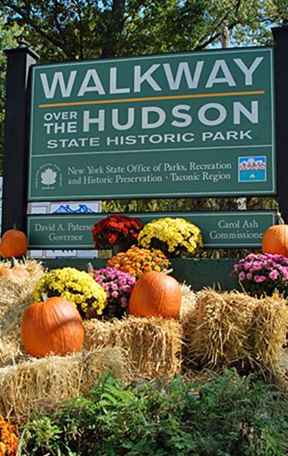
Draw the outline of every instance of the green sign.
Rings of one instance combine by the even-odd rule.
[[[222,50],[110,60],[102,60],[49,65],[36,65],[32,71],[32,86],[29,187],[28,197],[31,201],[48,200],[94,199],[120,197],[160,197],[271,194],[276,192],[275,173],[273,83],[273,49],[264,48]]]
[[[261,246],[261,240],[263,232],[270,226],[276,223],[275,213],[271,212],[246,212],[189,213],[176,213],[165,214],[161,213],[147,214],[134,214],[138,217],[145,223],[153,219],[161,217],[184,217],[200,227],[204,238],[205,247],[216,247],[220,248],[239,247],[257,247]],[[29,245],[31,249],[43,248],[52,249],[69,249],[73,248],[82,249],[94,249],[91,231],[92,226],[98,221],[103,218],[103,215],[49,215],[45,216],[33,215],[28,216],[28,227]]]

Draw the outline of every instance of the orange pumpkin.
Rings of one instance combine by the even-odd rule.
[[[128,307],[128,312],[134,316],[143,317],[150,317],[175,318],[175,319],[179,318],[182,294],[180,286],[176,279],[162,272],[151,271],[151,272],[144,273],[136,283],[131,294]]]
[[[81,317],[74,304],[62,297],[51,297],[45,301],[33,303],[25,310],[21,325],[21,338],[25,351],[32,356],[41,357],[51,354],[59,355],[63,355],[74,352],[78,352],[82,349],[84,340],[84,329]]]
[[[24,255],[27,253],[28,245],[27,235],[23,232],[14,228],[6,231],[3,235],[1,239],[0,248],[0,256],[4,258],[15,257],[19,257]]]
[[[264,233],[262,239],[262,247],[263,253],[275,254],[279,254],[284,256],[288,256],[288,225],[284,224],[280,224],[278,225],[273,225],[268,228]]]

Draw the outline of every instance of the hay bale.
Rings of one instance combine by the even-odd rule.
[[[31,302],[33,291],[37,282],[44,272],[44,270],[41,264],[33,260],[27,260],[25,264],[21,266],[28,274],[28,278],[19,278],[11,276],[8,277],[0,275],[0,321],[2,326],[3,320],[8,320],[5,324],[9,324],[18,314],[18,307],[25,304],[28,296]]]
[[[20,284],[10,281],[8,281],[4,279],[0,279],[0,367],[3,367],[8,364],[12,364],[17,360],[22,357],[20,338],[20,324],[23,312],[33,301],[31,286],[29,283]]]
[[[43,269],[41,265],[34,261],[27,261],[27,268],[31,274],[31,280],[25,282],[21,284],[4,278],[0,278],[0,367],[4,367],[27,359],[27,356],[21,351],[20,336],[20,324],[23,313],[26,307],[30,305],[33,301],[32,293],[36,282],[43,273]],[[182,302],[180,319],[184,319],[188,314],[192,312],[195,306],[196,299],[196,295],[186,284],[181,285],[182,297]],[[103,346],[108,345],[104,339],[106,333],[109,340],[110,327],[110,323],[104,323],[99,321],[97,324],[99,329],[99,333],[93,346]],[[96,337],[95,331],[93,337]],[[102,337],[103,340],[98,339]]]
[[[210,289],[201,291],[198,295],[195,311],[188,316],[183,327],[186,346],[186,357],[185,362],[190,366],[220,368],[235,365],[240,366],[261,367],[274,373],[279,370],[280,360],[288,326],[288,310],[285,300],[278,295],[259,299],[251,297],[246,294],[237,292],[227,292],[219,293]]]
[[[34,260],[27,260],[23,266],[29,274],[29,279],[22,281],[18,281],[15,279],[0,276],[0,368],[8,364],[12,364],[24,356],[21,351],[20,342],[20,324],[23,312],[33,301],[33,291],[36,283],[44,272],[42,265]]]
[[[281,359],[283,359],[284,345],[286,341],[286,337],[288,330],[288,309],[286,300],[275,293],[272,297],[266,297],[258,300],[258,304],[254,310],[253,323],[251,330],[251,350],[253,358],[258,361],[267,369],[274,371],[278,370],[281,366]]]
[[[77,396],[82,393],[87,393],[101,374],[106,371],[111,371],[113,375],[126,380],[129,375],[127,360],[121,350],[116,348],[102,348],[89,353],[85,352],[64,357],[54,356],[38,359],[32,359],[14,366],[10,366],[0,369],[0,414],[7,417],[11,416],[18,421],[28,418],[32,412],[53,409],[66,400]]]
[[[14,364],[28,357],[24,354],[21,350],[20,346],[20,342],[11,341],[7,340],[0,340],[0,368],[9,365]]]
[[[166,320],[159,318],[136,318],[131,316],[127,318],[104,323],[97,320],[91,320],[84,323],[85,329],[85,345],[88,350],[101,346],[119,347],[125,351],[135,377],[143,377],[149,379],[157,377],[169,377],[174,375],[180,371],[181,365],[181,326],[179,322],[175,320]]]
[[[115,377],[127,381],[132,378],[130,365],[127,359],[127,355],[124,350],[118,347],[98,347],[98,348],[88,352],[84,352],[82,359],[82,373],[81,388],[80,392],[83,394],[87,393],[95,383],[95,379],[105,372],[110,372]]]
[[[249,351],[249,330],[253,317],[253,311],[257,304],[257,300],[243,293],[233,292],[219,293],[211,289],[207,289],[200,292],[198,296],[195,310],[185,322],[185,331],[186,353],[188,365],[194,365],[202,367],[219,367],[228,366],[247,358]]]
[[[195,309],[197,299],[197,295],[196,293],[192,291],[190,286],[185,284],[181,284],[181,292],[182,296],[180,312],[180,321],[184,321],[188,316],[189,319],[189,315],[193,313]]]

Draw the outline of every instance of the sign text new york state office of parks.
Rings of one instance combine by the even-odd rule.
[[[190,196],[268,194],[275,193],[275,165],[273,99],[273,73],[272,50],[267,48],[221,50],[214,51],[112,60],[104,60],[37,66],[32,71],[29,194],[29,200],[41,200],[157,196]]]

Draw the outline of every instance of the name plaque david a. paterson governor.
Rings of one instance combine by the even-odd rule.
[[[158,197],[272,194],[276,192],[274,132],[273,73],[272,50],[268,48],[251,48],[131,58],[89,61],[50,65],[35,65],[32,70],[31,115],[28,200],[66,200],[132,197]]]

